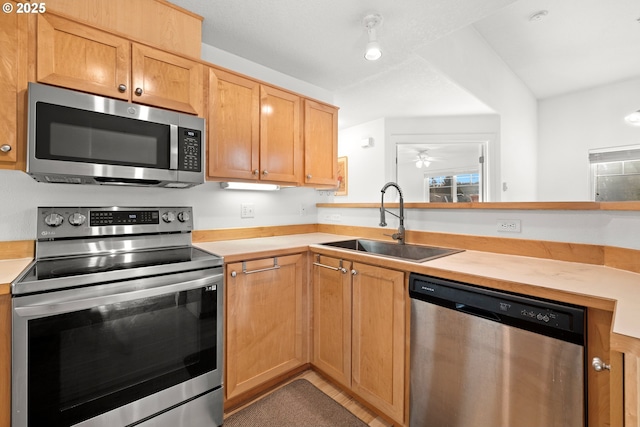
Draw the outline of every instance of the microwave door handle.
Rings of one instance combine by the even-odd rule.
[[[170,125],[170,159],[169,168],[172,170],[178,170],[178,152],[179,148],[178,137],[178,125]]]

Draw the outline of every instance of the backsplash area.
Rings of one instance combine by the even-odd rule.
[[[38,206],[156,206],[178,205],[192,206],[194,210],[194,228],[198,230],[321,223],[373,227],[378,227],[379,213],[376,208],[316,208],[316,203],[342,202],[329,191],[317,191],[311,188],[285,188],[275,192],[236,191],[222,190],[218,182],[210,182],[188,189],[173,189],[107,186],[84,186],[38,183],[22,172],[0,170],[0,199],[3,203],[0,212],[0,241],[32,240],[36,238],[35,233],[36,210]],[[547,211],[525,210],[451,210],[407,209],[405,223],[406,229],[449,233],[602,245],[636,249],[640,249],[640,242],[630,230],[640,230],[640,216],[637,211]],[[499,220],[520,220],[520,232],[497,231]],[[395,217],[387,215],[389,226],[380,233],[391,233],[397,225]],[[253,218],[241,218],[242,205],[248,205],[253,209]]]
[[[36,210],[38,206],[166,206],[171,205],[192,206],[194,210],[194,228],[200,230],[227,228],[265,226],[317,223],[316,202],[331,202],[330,198],[311,188],[284,188],[279,191],[271,192],[240,191],[222,190],[218,182],[210,182],[188,189],[175,189],[38,183],[23,172],[0,170],[0,198],[2,205],[0,212],[0,241],[29,240],[35,239],[36,222]],[[253,205],[253,218],[241,218],[241,204]]]

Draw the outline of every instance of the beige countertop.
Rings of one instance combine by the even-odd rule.
[[[347,257],[353,261],[368,262],[410,272],[437,275],[442,277],[544,297],[615,311],[612,332],[640,340],[640,274],[603,266],[467,250],[463,252],[421,263],[410,262],[319,245],[326,242],[351,239],[350,236],[316,233],[203,243],[194,244],[205,250],[225,257],[226,263],[266,256],[274,256],[278,252],[305,250],[309,247],[315,252],[330,255]]]
[[[351,236],[322,233],[310,233],[270,237],[197,243],[193,245],[226,258],[225,263],[278,255],[311,249],[322,254],[347,257],[352,260],[371,263],[410,272],[435,275],[446,278],[519,292],[606,309],[614,309],[613,333],[640,340],[640,274],[603,266],[476,251],[470,250],[422,263],[411,262],[319,245],[330,241],[349,240]],[[0,260],[0,294],[10,293],[10,284],[31,262],[32,258]]]
[[[0,260],[0,295],[10,293],[10,284],[27,266],[32,260],[32,258],[23,258],[19,259]]]

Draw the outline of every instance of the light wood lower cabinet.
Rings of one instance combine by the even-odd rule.
[[[405,276],[403,272],[355,262],[343,261],[329,257],[317,256],[313,269],[314,321],[314,345],[312,363],[336,381],[342,384],[363,400],[389,417],[403,424],[405,420],[406,329]]]
[[[313,352],[312,363],[337,382],[351,389],[352,327],[352,307],[351,262],[324,256],[317,255],[313,270]]]
[[[640,427],[640,358],[637,354],[629,353],[625,353],[624,358],[624,404],[625,410],[624,427]]]
[[[225,355],[226,373],[225,386],[226,400],[250,391],[308,362],[305,345],[308,328],[305,313],[306,254],[293,255],[229,264],[226,268],[226,335]]]
[[[589,427],[615,427],[623,425],[623,404],[622,393],[623,383],[622,375],[623,369],[622,354],[610,350],[610,335],[613,312],[592,308],[587,308],[587,333],[586,360],[588,424]],[[591,363],[594,357],[600,358],[605,364],[610,365],[611,369],[598,372],[593,369]]]

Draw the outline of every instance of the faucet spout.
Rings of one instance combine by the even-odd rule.
[[[388,212],[393,215],[399,218],[400,223],[398,229],[397,233],[392,234],[391,236],[393,239],[398,241],[398,244],[404,244],[405,237],[404,218],[404,204],[402,191],[398,184],[394,182],[387,182],[381,190],[382,196],[381,196],[380,219],[380,226],[384,227],[387,225],[385,217],[385,212]],[[384,208],[384,196],[387,189],[392,186],[395,187],[399,193],[400,201],[400,207],[399,214],[397,215],[389,211]]]

